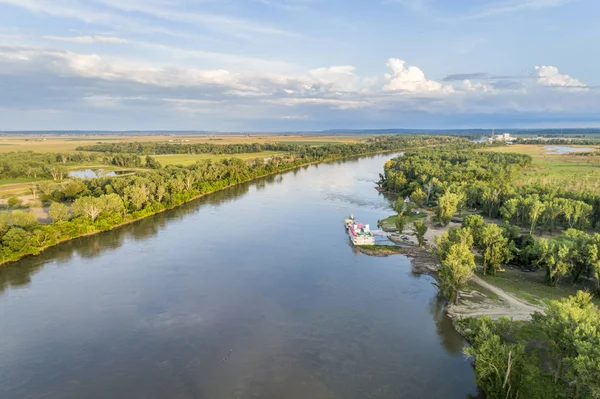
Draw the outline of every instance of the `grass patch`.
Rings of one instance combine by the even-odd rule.
[[[575,285],[571,283],[568,277],[564,277],[562,282],[556,287],[551,287],[546,284],[544,271],[530,272],[525,272],[515,269],[507,267],[505,273],[499,273],[494,276],[487,276],[479,275],[483,280],[500,288],[526,301],[535,305],[545,304],[552,300],[558,300],[575,294],[580,290],[589,290],[593,292],[593,283],[588,284],[584,283]],[[593,301],[600,306],[600,298],[596,297]]]
[[[38,182],[44,179],[36,178],[29,178],[25,177],[23,178],[14,178],[0,179],[0,186],[28,183],[34,182]]]
[[[396,214],[384,219],[380,221],[380,227],[386,231],[396,231],[396,220],[398,219],[399,215]],[[407,224],[414,223],[415,221],[425,219],[428,215],[424,212],[420,212],[422,213],[416,215],[414,214],[407,216]]]

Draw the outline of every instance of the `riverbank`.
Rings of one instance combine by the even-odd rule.
[[[490,316],[493,320],[502,317],[506,317],[522,321],[530,320],[532,315],[536,312],[544,312],[544,307],[532,304],[505,291],[501,288],[487,282],[475,274],[469,282],[468,290],[459,291],[459,304],[447,304],[445,311],[453,319],[455,326],[458,319],[471,317]],[[416,241],[412,236],[409,247],[399,236],[390,235],[389,239],[397,244],[406,246],[402,253],[410,258],[413,272],[420,274],[426,274],[436,278],[439,265],[439,261],[435,252],[435,239],[452,228],[460,227],[459,223],[452,223],[447,226],[441,226],[434,223],[429,223],[429,228],[425,236],[429,244],[421,248],[415,245]]]
[[[245,180],[210,191],[201,193],[183,201],[174,206],[161,208],[157,210],[147,211],[147,209],[137,212],[139,216],[130,217],[129,213],[124,221],[115,224],[99,228],[93,225],[87,226],[95,230],[78,233],[64,238],[58,239],[50,244],[37,247],[35,250],[28,253],[17,254],[6,258],[0,261],[0,267],[13,264],[27,257],[37,256],[49,248],[80,238],[91,236],[122,227],[175,208],[203,197],[238,185],[254,181],[266,177],[317,164],[357,158],[374,155],[398,152],[404,149],[394,149],[392,150],[387,150],[367,152],[360,154],[354,154],[347,156],[339,156],[295,165],[272,172],[249,178]],[[57,222],[60,223],[69,223],[67,222]]]

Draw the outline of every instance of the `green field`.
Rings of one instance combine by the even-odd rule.
[[[590,190],[600,190],[600,158],[591,156],[585,156],[569,154],[558,154],[547,151],[544,145],[513,145],[509,146],[493,148],[488,151],[505,152],[513,152],[531,155],[533,159],[533,165],[529,168],[521,172],[517,179],[516,183],[521,185],[535,183],[554,185],[568,189],[581,191]]]
[[[159,161],[163,165],[190,165],[200,160],[204,160],[208,159],[215,160],[219,160],[233,158],[237,158],[245,160],[261,158],[266,158],[284,154],[283,152],[267,151],[250,153],[240,154],[225,154],[221,155],[205,154],[194,155],[186,154],[180,154],[158,155],[154,156],[155,159]]]
[[[13,178],[9,179],[0,179],[0,186],[12,185],[19,184],[27,183],[36,182],[43,180],[44,179],[36,178]]]
[[[587,290],[593,292],[594,288],[592,282],[579,284],[574,286],[570,280],[569,276],[565,276],[560,284],[554,288],[545,283],[545,274],[543,270],[535,272],[524,272],[517,269],[506,268],[505,272],[499,273],[495,276],[483,275],[479,275],[483,280],[535,305],[545,304],[551,300],[556,300],[570,296],[575,295],[578,290]],[[600,306],[600,298],[595,297],[594,302]]]

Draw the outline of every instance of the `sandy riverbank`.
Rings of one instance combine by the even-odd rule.
[[[535,312],[543,312],[544,308],[527,303],[522,300],[491,284],[490,284],[475,275],[470,279],[469,290],[460,291],[458,304],[449,304],[446,308],[448,315],[454,319],[487,315],[494,319],[506,317],[516,320],[529,320]],[[390,240],[403,247],[402,253],[411,259],[413,273],[428,274],[436,278],[439,263],[435,249],[435,238],[452,228],[460,227],[460,223],[451,223],[445,227],[432,222],[432,213],[428,211],[428,216],[423,220],[429,228],[425,236],[427,243],[426,247],[418,248],[416,237],[406,234],[411,239],[408,241],[402,240],[399,235],[390,235]],[[412,231],[412,223],[404,231]]]

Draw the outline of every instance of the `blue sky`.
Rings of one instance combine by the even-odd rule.
[[[600,40],[600,2],[587,0],[111,0],[0,0],[0,130],[75,129],[146,129],[240,131],[316,130],[338,128],[570,127],[600,126],[600,54],[597,47]]]

